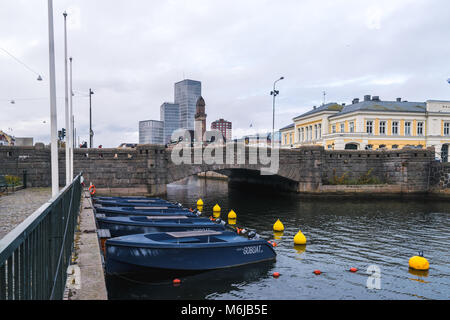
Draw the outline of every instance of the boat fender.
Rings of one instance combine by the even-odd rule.
[[[257,232],[251,231],[249,232],[248,232],[247,236],[250,240],[251,239],[255,238],[257,234],[255,233]]]
[[[219,218],[218,218],[214,221],[219,224],[223,221]]]

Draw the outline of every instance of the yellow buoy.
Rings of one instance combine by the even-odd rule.
[[[231,225],[235,225],[236,223],[236,219],[228,219],[228,224]]]
[[[228,215],[228,219],[236,219],[237,217],[236,212],[235,214],[234,210],[231,210]]]
[[[217,204],[213,207],[213,212],[220,212],[221,210],[220,206]]]
[[[197,210],[201,212],[203,212],[203,206],[197,206]]]
[[[284,231],[284,226],[280,220],[278,219],[273,226],[273,230],[276,231],[280,232],[283,231]]]
[[[201,198],[199,200],[198,198],[197,205],[198,206],[203,206],[204,204]]]
[[[303,233],[299,230],[299,232],[295,235],[294,240],[294,244],[297,245],[302,245],[306,244],[307,241],[306,238]]]
[[[425,258],[422,256],[414,256],[409,259],[409,267],[416,270],[428,270],[429,268],[429,263],[426,258]]]

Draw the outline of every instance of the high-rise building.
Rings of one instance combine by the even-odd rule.
[[[180,115],[179,104],[173,103],[168,103],[166,102],[161,105],[160,110],[160,120],[164,122],[164,143],[166,144],[171,141],[171,136],[173,132],[180,128]]]
[[[221,132],[225,140],[226,141],[230,141],[232,138],[232,122],[227,121],[223,119],[219,119],[211,123],[211,129],[213,130],[217,130]]]
[[[186,79],[176,83],[175,84],[174,92],[175,96],[175,104],[179,104],[180,114],[180,128],[191,130],[194,130],[194,124],[196,109],[196,104],[198,99],[201,95],[201,83],[202,82],[188,79]]]
[[[164,122],[155,120],[146,120],[139,122],[139,144],[164,144]]]

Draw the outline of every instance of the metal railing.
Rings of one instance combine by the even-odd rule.
[[[0,241],[0,300],[26,300],[35,299],[40,300],[63,299],[67,276],[67,268],[70,264],[78,215],[79,215],[82,190],[81,180],[82,174],[80,173],[69,186],[65,187],[58,195],[42,206],[2,239]]]

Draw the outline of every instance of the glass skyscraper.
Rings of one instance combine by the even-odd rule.
[[[143,121],[139,121],[139,144],[164,144],[164,122],[155,120],[147,120]]]
[[[179,104],[175,103],[168,103],[166,102],[161,105],[160,110],[160,120],[164,122],[164,142],[165,144],[170,142],[172,133],[180,127],[180,108]]]
[[[201,82],[193,80],[185,79],[185,80],[175,83],[175,104],[179,104],[180,116],[180,128],[191,130],[194,130],[194,120],[196,109],[196,103],[198,99],[201,95]]]

